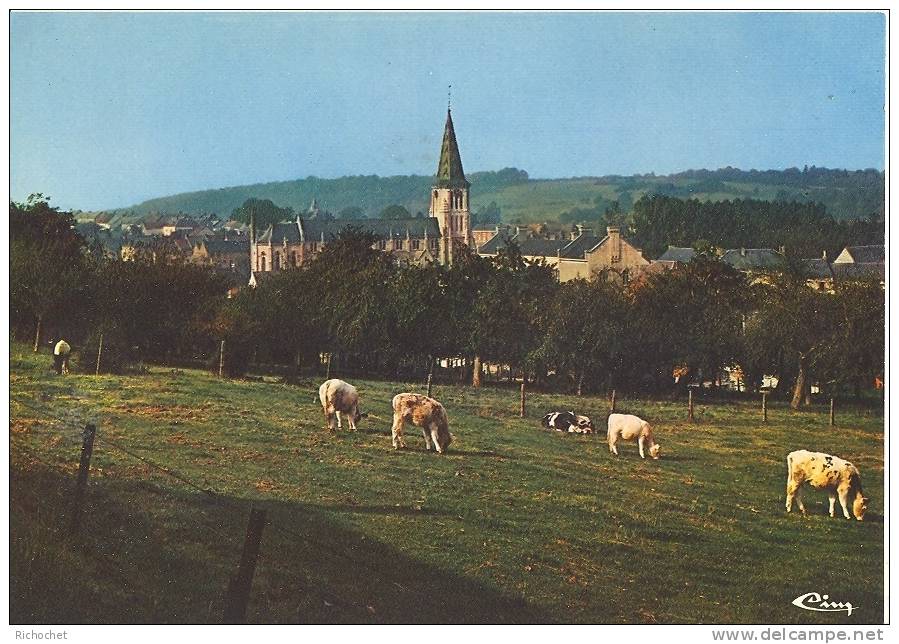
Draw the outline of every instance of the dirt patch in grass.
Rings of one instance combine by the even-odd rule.
[[[137,405],[126,403],[113,406],[113,408],[123,413],[143,417],[148,417],[168,420],[191,421],[205,422],[210,418],[207,409],[208,405],[193,406],[177,405],[168,406],[162,405]]]

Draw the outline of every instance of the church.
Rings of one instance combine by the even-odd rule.
[[[465,177],[454,130],[451,111],[448,107],[436,179],[431,190],[428,218],[328,220],[298,215],[295,220],[271,225],[257,236],[255,220],[251,214],[250,229],[250,285],[255,286],[261,275],[300,266],[310,259],[347,227],[353,227],[377,236],[375,247],[381,250],[393,252],[400,261],[415,263],[438,262],[446,265],[453,263],[454,249],[462,245],[474,248],[474,240],[471,228],[469,192],[470,184]]]

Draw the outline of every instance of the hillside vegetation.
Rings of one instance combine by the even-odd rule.
[[[651,420],[663,450],[661,461],[639,460],[635,446],[626,445],[617,459],[610,456],[602,436],[571,436],[541,431],[538,417],[547,410],[575,408],[603,422],[607,403],[602,398],[533,394],[527,419],[518,418],[516,390],[438,385],[433,394],[446,404],[455,440],[446,456],[425,452],[420,434],[407,427],[408,451],[390,449],[390,396],[420,384],[356,381],[369,416],[355,433],[328,434],[313,395],[316,381],[293,387],[276,382],[221,381],[204,372],[155,368],[145,376],[56,376],[47,370],[50,357],[14,344],[11,357],[10,619],[12,623],[185,623],[220,621],[224,591],[239,559],[250,506],[269,512],[247,617],[251,623],[413,622],[784,623],[830,624],[882,622],[884,602],[883,416],[861,408],[838,408],[838,429],[828,428],[824,407],[795,413],[779,403],[771,404],[769,425],[762,425],[757,401],[698,403],[696,425],[686,423],[684,400],[619,399],[619,407]],[[871,506],[864,523],[826,517],[826,494],[807,493],[808,517],[784,513],[785,455],[796,448],[818,449],[845,457],[858,465]],[[65,535],[83,424],[99,424],[82,531],[76,548]],[[798,595],[814,591],[859,607],[853,614],[805,612],[790,604]]]
[[[625,212],[644,193],[712,201],[744,199],[815,202],[823,203],[831,216],[838,220],[869,217],[873,213],[882,217],[884,210],[884,173],[874,170],[845,171],[811,167],[798,170],[743,171],[731,168],[716,170],[693,170],[665,176],[650,175],[587,177],[545,180],[529,178],[526,172],[512,168],[470,174],[472,209],[477,212],[494,202],[500,207],[504,221],[525,223],[558,221],[565,213],[580,208],[599,208],[600,212],[616,201]],[[192,192],[153,199],[120,211],[137,216],[153,212],[216,213],[226,216],[250,198],[269,199],[279,206],[305,211],[314,197],[322,209],[336,213],[348,207],[361,207],[366,216],[373,217],[388,205],[399,204],[412,213],[427,212],[431,177],[421,176],[380,177],[373,175],[324,179],[313,177],[291,181],[258,184]]]

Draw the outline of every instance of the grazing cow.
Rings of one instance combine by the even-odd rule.
[[[852,513],[858,521],[862,521],[867,510],[868,498],[864,497],[862,490],[859,471],[853,464],[840,458],[823,453],[798,450],[790,453],[787,457],[788,474],[786,492],[786,511],[791,512],[794,500],[798,503],[800,511],[804,514],[805,510],[802,500],[802,485],[807,481],[813,488],[827,490],[829,497],[829,517],[835,517],[835,502],[838,496],[845,519],[851,519],[848,508],[850,501],[852,505]]]
[[[441,403],[434,399],[421,394],[411,393],[400,393],[393,398],[392,403],[393,410],[392,441],[394,449],[405,448],[406,446],[403,436],[404,423],[408,420],[422,428],[427,450],[432,450],[432,443],[437,452],[442,454],[446,451],[453,438],[449,430],[446,412]]]
[[[319,389],[319,397],[330,431],[335,431],[334,420],[336,415],[337,429],[342,429],[341,414],[346,414],[350,431],[355,431],[357,422],[367,415],[359,412],[359,400],[357,388],[339,379],[331,379],[323,382]]]
[[[53,351],[54,368],[57,374],[66,375],[69,373],[68,367],[68,363],[71,352],[71,347],[65,340],[61,339],[55,343]],[[50,344],[53,344],[52,339]]]
[[[654,459],[659,459],[660,447],[654,440],[651,426],[644,420],[634,415],[613,413],[608,416],[608,432],[607,436],[610,453],[618,456],[617,444],[619,440],[637,441],[641,458],[645,458],[644,448],[648,447],[649,454]]]
[[[571,433],[586,434],[592,434],[596,428],[589,417],[581,415],[577,415],[570,411],[567,412],[551,412],[546,414],[542,419],[542,424],[545,429]]]

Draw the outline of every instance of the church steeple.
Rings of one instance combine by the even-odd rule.
[[[448,106],[445,128],[436,178],[431,194],[429,216],[436,218],[440,232],[439,249],[439,261],[446,264],[452,263],[455,247],[459,245],[473,246],[470,225],[469,192],[470,184],[465,178],[453,124],[451,111]]]
[[[463,168],[456,138],[450,109],[448,108],[445,128],[437,173],[437,187],[444,188],[470,188],[470,183],[465,179]]]

